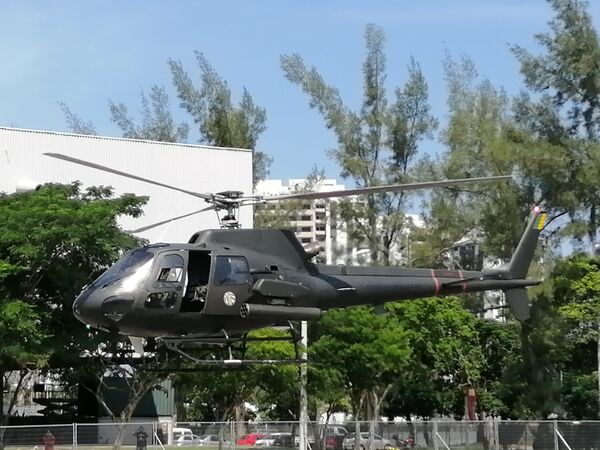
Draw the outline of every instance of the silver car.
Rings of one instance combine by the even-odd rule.
[[[387,450],[393,448],[391,441],[387,440],[376,434],[374,434],[373,446],[373,450]],[[349,433],[344,437],[342,444],[344,450],[353,450],[355,445],[355,433]],[[362,450],[369,448],[370,432],[361,432],[359,435],[359,448]]]

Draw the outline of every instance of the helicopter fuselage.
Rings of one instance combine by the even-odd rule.
[[[530,280],[518,279],[510,280],[506,271],[488,272],[382,267],[333,266],[312,263],[308,254],[289,230],[206,230],[195,234],[187,244],[155,244],[131,251],[83,290],[74,303],[73,310],[78,319],[93,327],[141,337],[200,337],[241,335],[251,330],[273,325],[285,324],[290,320],[308,320],[317,318],[327,309],[366,304],[378,304],[405,299],[493,289],[516,289],[538,283]]]

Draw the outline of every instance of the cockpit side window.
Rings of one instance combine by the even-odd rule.
[[[184,261],[180,255],[174,254],[168,254],[161,257],[159,264],[159,268],[155,284],[156,287],[171,287],[181,282],[183,273]]]
[[[217,256],[216,260],[214,276],[214,285],[233,285],[250,284],[252,280],[252,277],[250,273],[248,263],[245,257],[237,256]]]

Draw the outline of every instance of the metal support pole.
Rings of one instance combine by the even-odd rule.
[[[301,321],[301,338],[302,349],[301,358],[304,362],[301,363],[300,372],[300,412],[299,435],[299,450],[307,450],[307,424],[308,420],[307,409],[307,393],[306,389],[307,381],[307,365],[305,361],[307,360],[307,346],[308,342],[307,337],[307,321]]]
[[[558,430],[558,423],[555,419],[553,422],[553,434],[554,446],[554,450],[559,450],[559,446],[558,435],[557,436]]]
[[[77,432],[77,423],[73,423],[72,426],[72,440],[73,438],[72,446],[73,450],[76,450],[77,448],[77,439],[78,441]]]
[[[433,423],[433,436],[434,446],[434,450],[439,450],[439,445],[437,436],[439,435],[438,430],[438,423],[439,422],[435,421]],[[416,439],[416,436],[414,436],[414,439]]]

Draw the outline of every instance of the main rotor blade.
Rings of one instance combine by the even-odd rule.
[[[57,153],[44,153],[44,155],[92,168],[102,171],[111,173],[136,180],[173,190],[204,199],[205,200],[209,200],[213,198],[213,196],[209,194],[198,193],[162,183],[114,169],[98,164]]]
[[[139,233],[168,223],[174,221],[181,219],[210,210],[214,210],[216,206],[212,205],[211,206],[189,213],[168,219],[155,223],[133,230],[129,230],[130,233]]]
[[[426,182],[419,182],[413,183],[378,186],[323,192],[311,192],[265,197],[261,199],[264,202],[268,202],[293,199],[317,199],[343,197],[368,194],[373,194],[387,192],[408,191],[431,188],[449,187],[450,186],[512,179],[512,176],[493,176],[489,177],[481,177],[461,179],[455,179]]]

